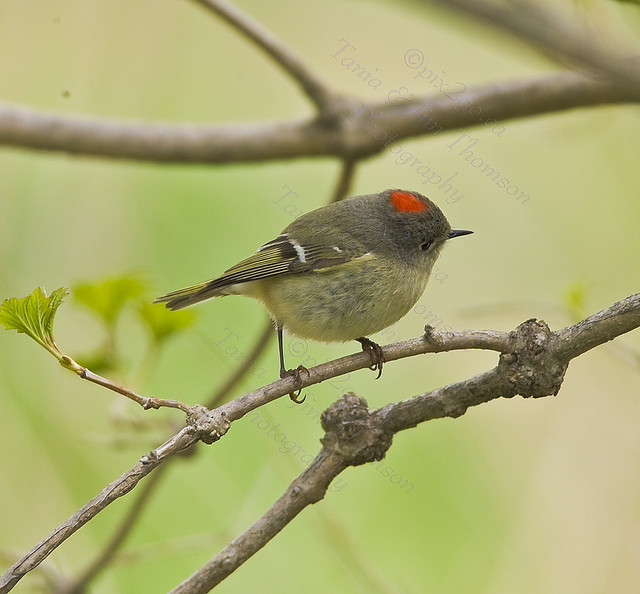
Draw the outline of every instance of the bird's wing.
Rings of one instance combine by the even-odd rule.
[[[261,246],[255,254],[233,266],[215,281],[225,284],[231,284],[250,281],[277,275],[299,273],[320,268],[325,268],[344,263],[349,259],[341,247],[316,244],[305,245],[298,242],[287,234],[283,233],[275,239]]]
[[[256,253],[233,266],[218,278],[172,292],[158,298],[155,302],[165,302],[169,309],[179,309],[222,294],[221,290],[228,286],[286,274],[296,274],[343,264],[352,259],[340,247],[316,244],[303,245],[290,237],[287,233],[283,233],[273,240],[263,245]]]

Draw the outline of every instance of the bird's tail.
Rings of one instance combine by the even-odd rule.
[[[165,303],[167,308],[175,311],[224,294],[222,287],[212,286],[213,281],[206,281],[198,284],[168,293],[156,299],[154,303]]]

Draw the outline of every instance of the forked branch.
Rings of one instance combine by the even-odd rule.
[[[396,433],[437,418],[462,416],[470,407],[501,397],[511,398],[516,395],[534,398],[557,394],[570,360],[599,345],[640,326],[640,294],[635,294],[573,326],[554,332],[542,321],[528,320],[510,333],[477,332],[457,333],[437,333],[428,327],[426,335],[413,341],[413,349],[421,342],[441,351],[463,348],[489,348],[501,352],[498,365],[489,371],[460,382],[370,411],[365,400],[351,393],[331,405],[322,415],[322,425],[325,432],[322,449],[307,469],[293,481],[286,491],[262,517],[195,573],[173,590],[173,594],[194,594],[207,592],[224,579],[272,539],[307,506],[322,499],[332,480],[346,468],[383,459]],[[397,343],[385,348],[385,357],[396,351]]]

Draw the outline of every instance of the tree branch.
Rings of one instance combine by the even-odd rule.
[[[285,492],[267,512],[248,529],[235,539],[214,558],[189,578],[172,590],[172,594],[195,594],[207,592],[241,565],[274,537],[306,507],[322,499],[331,481],[346,467],[338,455],[333,454],[323,448],[308,468],[291,483]]]
[[[357,160],[354,159],[344,158],[341,164],[340,175],[334,189],[330,203],[340,201],[349,195],[353,180],[357,163]]]
[[[419,119],[409,117],[418,105],[432,105],[429,115],[444,131],[481,125],[477,117],[457,108],[450,98],[441,94],[422,96],[408,103],[391,104],[387,101],[368,104],[353,98],[341,102],[335,109],[335,126],[320,120],[284,121],[273,123],[230,125],[149,123],[74,117],[45,113],[23,107],[0,103],[0,144],[37,150],[65,152],[78,155],[157,162],[221,164],[255,162],[307,157],[330,156],[353,160],[385,151],[384,143],[374,137],[370,128],[366,128],[368,109],[372,118],[377,112],[383,112],[375,123],[390,136],[397,134],[396,140],[431,134]],[[626,90],[594,80],[573,71],[528,79],[497,83],[469,89],[464,98],[482,106],[483,113],[500,121],[596,105],[634,103],[634,96]]]
[[[79,368],[73,369],[79,377],[95,384],[99,385],[124,396],[140,405],[145,410],[165,407],[178,409],[188,414],[192,411],[192,407],[180,401],[153,397],[141,396],[131,390],[95,373],[84,367],[75,365]]]
[[[527,397],[541,397],[558,392],[569,361],[587,350],[640,326],[640,294],[635,294],[575,325],[552,333],[543,321],[529,320],[510,333],[491,331],[438,332],[428,326],[423,336],[385,346],[382,351],[386,362],[425,353],[476,348],[501,352],[498,367],[467,380],[406,400],[388,405],[372,413],[366,412],[366,440],[353,440],[353,420],[348,411],[354,408],[353,404],[335,403],[325,414],[333,410],[336,421],[323,423],[326,432],[323,449],[308,469],[291,486],[257,529],[250,529],[232,543],[233,547],[249,547],[236,558],[248,558],[263,546],[307,505],[322,498],[331,480],[347,466],[382,459],[394,433],[435,418],[461,416],[469,407],[500,397],[511,397],[517,394]],[[136,466],[113,482],[0,577],[0,594],[7,592],[28,572],[36,567],[67,538],[111,503],[131,490],[145,476],[165,460],[201,441],[212,444],[227,433],[231,423],[251,411],[291,392],[354,371],[370,367],[369,353],[360,352],[309,369],[309,374],[301,374],[299,384],[293,376],[281,379],[210,411],[204,407],[194,406],[187,418],[189,425],[169,440],[140,460]],[[225,552],[224,562],[212,560],[210,572],[219,581],[238,567]],[[358,405],[357,419],[363,416],[363,407]],[[337,435],[333,425],[345,431],[344,435]],[[193,580],[200,584],[201,576]]]
[[[161,465],[143,484],[133,504],[109,540],[106,547],[99,554],[84,570],[77,578],[72,581],[64,583],[56,588],[55,594],[84,594],[88,585],[100,572],[104,571],[112,560],[114,556],[131,532],[137,521],[144,511],[151,496],[157,489],[159,482],[165,475],[166,465]]]
[[[322,499],[331,481],[345,468],[383,459],[395,434],[429,420],[447,417],[457,418],[466,412],[468,408],[501,397],[509,398],[519,394],[525,397],[540,397],[558,393],[569,361],[586,350],[640,326],[640,294],[635,294],[574,326],[552,333],[544,322],[533,319],[526,321],[510,334],[488,332],[436,333],[430,328],[422,340],[445,350],[464,347],[465,333],[469,347],[491,348],[501,352],[498,365],[493,369],[463,381],[402,401],[389,404],[375,411],[369,411],[366,401],[351,393],[331,405],[322,415],[322,426],[325,431],[322,449],[308,468],[292,482],[285,492],[263,516],[212,559],[173,590],[174,594],[197,594],[208,592],[264,546],[306,507]]]
[[[268,55],[297,82],[303,91],[316,106],[321,115],[328,114],[333,104],[333,98],[328,86],[323,83],[291,50],[259,23],[235,7],[222,0],[193,0],[198,4],[211,11],[227,22]]]
[[[640,292],[614,304],[608,308],[597,313],[576,324],[560,330],[555,333],[554,344],[554,349],[559,357],[567,360],[577,357],[585,352],[609,341],[624,333],[628,332],[638,327],[640,323]]]
[[[640,69],[638,65],[639,56],[634,56],[625,51],[609,36],[604,43],[600,42],[596,33],[578,25],[579,19],[570,19],[558,10],[553,12],[543,4],[526,0],[517,0],[507,6],[486,0],[430,0],[436,3],[498,27],[520,40],[526,40],[547,51],[562,61],[568,60],[580,66],[585,67],[606,78],[619,87],[625,88],[637,98],[640,98]]]
[[[197,442],[199,437],[193,426],[187,426],[166,442],[140,459],[135,466],[103,489],[100,493],[56,529],[21,559],[9,568],[0,578],[0,594],[4,594],[12,589],[22,577],[37,567],[43,561],[61,544],[80,528],[117,499],[127,494],[136,486],[138,482],[171,456],[182,451]]]

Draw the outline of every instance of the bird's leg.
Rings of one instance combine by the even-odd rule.
[[[355,339],[361,343],[363,352],[368,352],[370,356],[372,363],[369,368],[373,371],[379,371],[376,379],[380,378],[385,360],[384,358],[384,354],[381,347],[376,343],[365,337]]]
[[[302,381],[300,375],[303,371],[309,374],[308,369],[301,365],[296,369],[292,369],[286,370],[284,362],[283,335],[283,330],[282,326],[278,324],[276,327],[277,331],[280,363],[280,379],[284,378],[288,376],[293,376],[295,379],[296,386],[300,385]],[[301,404],[305,401],[306,397],[299,398],[301,393],[301,386],[297,390],[289,394],[290,399],[297,404]]]

